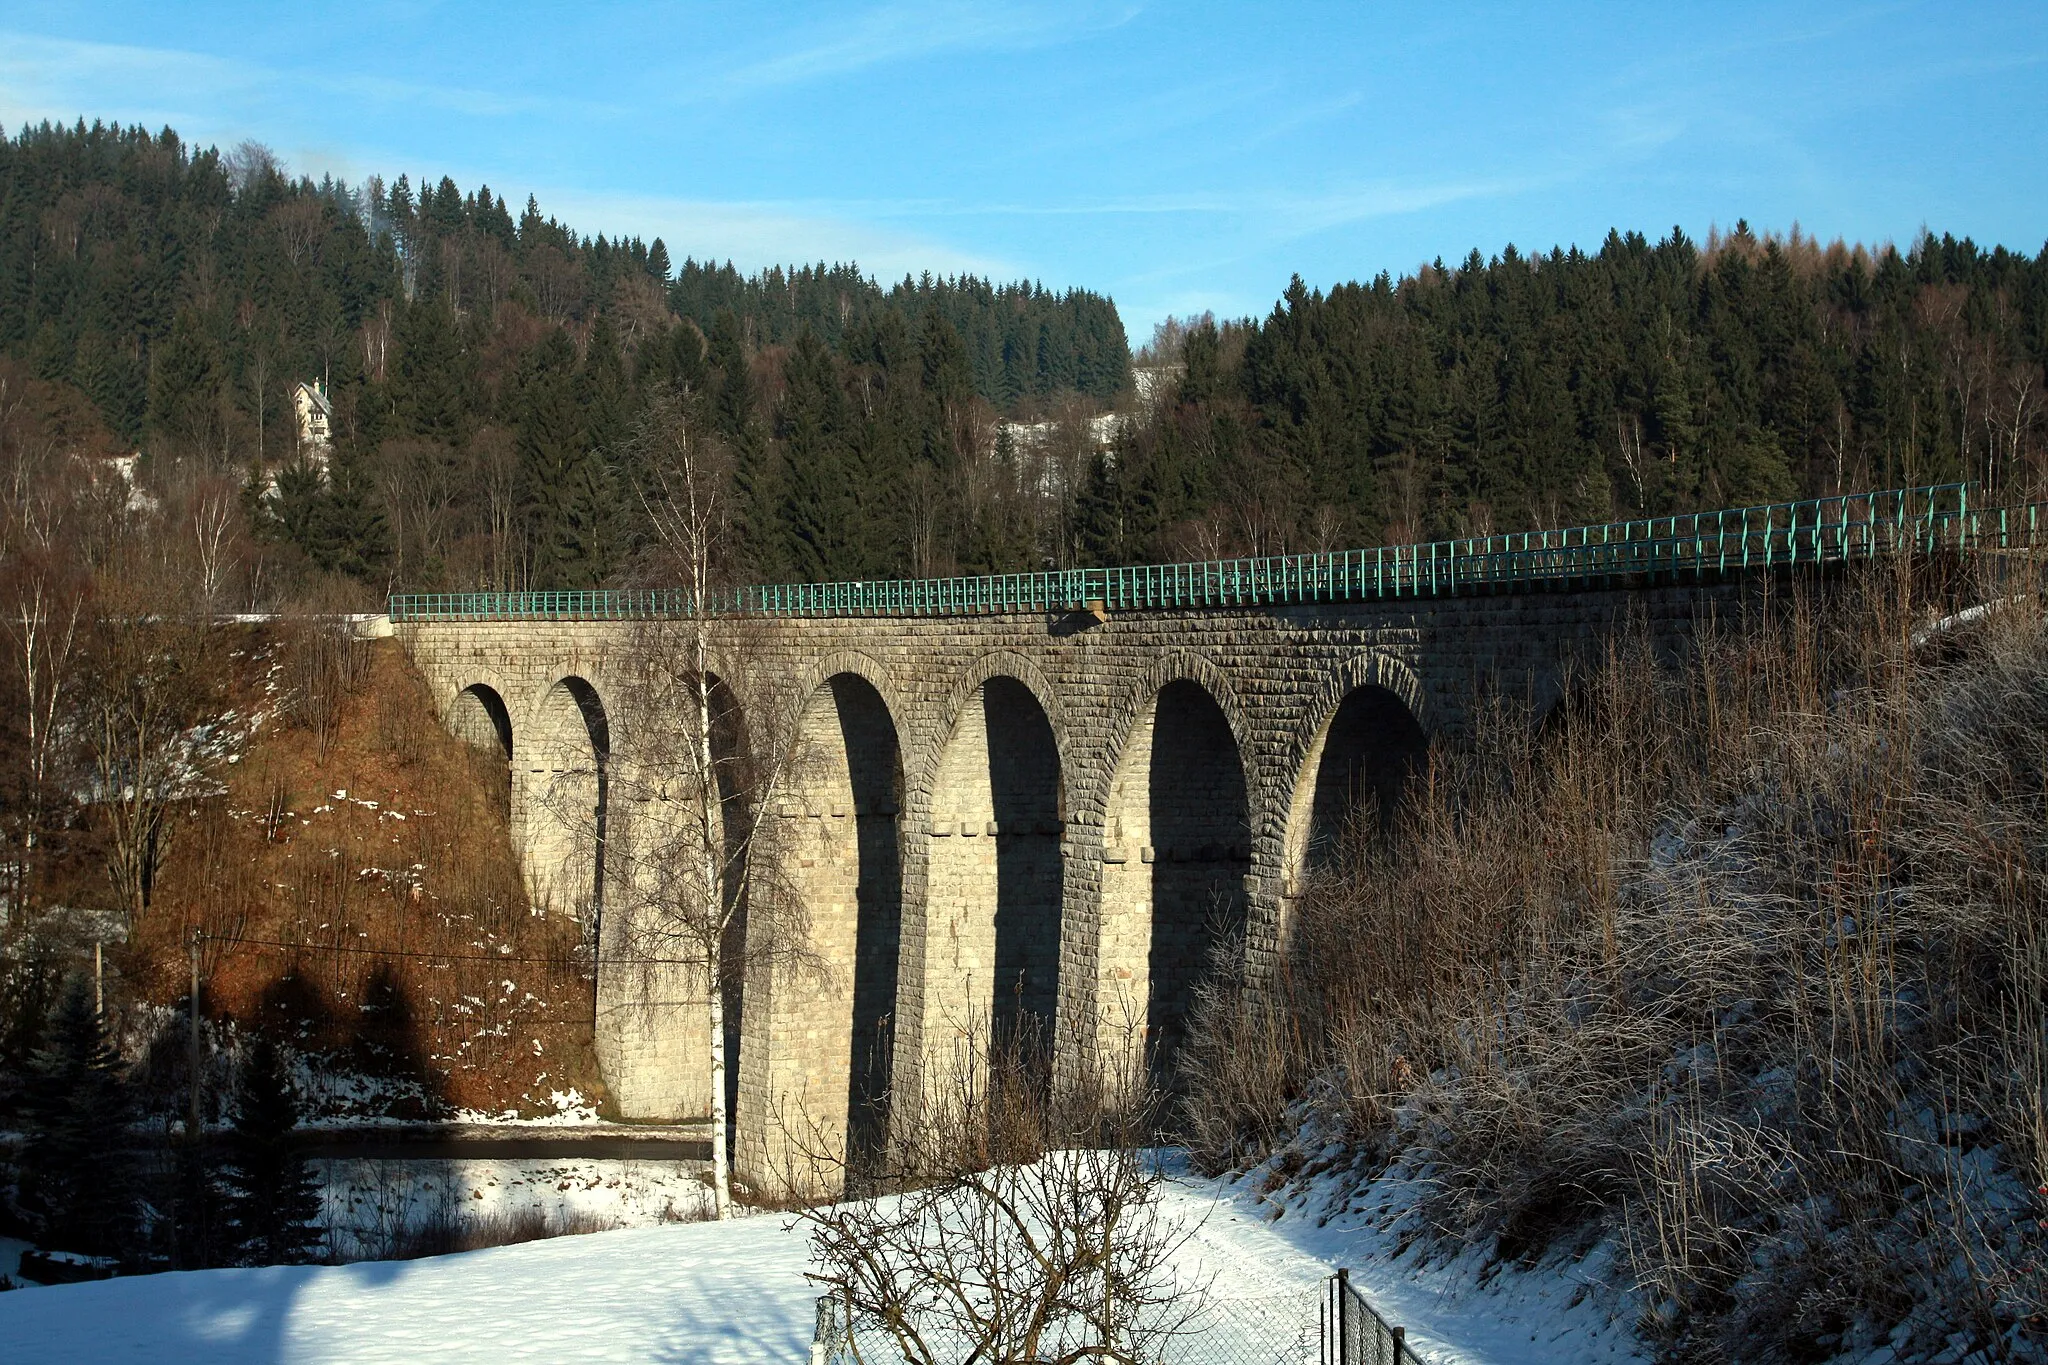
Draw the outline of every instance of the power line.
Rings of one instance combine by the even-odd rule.
[[[295,942],[201,933],[202,942],[348,955],[389,957],[443,961],[465,961],[551,965],[581,965],[576,957],[510,954],[433,952],[301,941]],[[636,964],[689,966],[702,964],[700,959],[649,958],[636,956],[630,960]]]
[[[306,941],[293,942],[236,936],[201,934],[202,941],[210,943],[341,954],[449,961],[471,961],[557,965],[571,965],[577,961],[572,957],[507,954],[428,952],[356,945],[328,944]]]

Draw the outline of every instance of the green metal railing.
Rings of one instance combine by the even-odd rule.
[[[928,579],[751,586],[717,594],[709,604],[714,613],[802,617],[1064,612],[1098,606],[1108,612],[1420,598],[1538,585],[1591,585],[1691,580],[1854,560],[1904,552],[2022,548],[2036,544],[2040,504],[1974,510],[1971,484],[1953,483],[1752,507],[1349,551],[1188,563]],[[468,619],[639,619],[689,614],[694,604],[680,588],[538,592],[402,594],[389,599],[393,621]]]

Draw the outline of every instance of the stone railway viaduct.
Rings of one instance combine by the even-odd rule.
[[[1297,887],[1361,798],[1395,801],[1404,772],[1431,737],[1464,731],[1476,697],[1501,693],[1544,713],[1621,629],[1646,629],[1659,648],[1677,648],[1715,615],[1735,611],[1760,580],[1731,578],[1664,587],[1529,587],[1414,599],[1122,613],[999,612],[931,617],[791,617],[713,623],[714,666],[749,724],[811,754],[756,806],[755,858],[772,858],[806,904],[819,972],[749,974],[739,1035],[736,1161],[759,1182],[788,1169],[787,1134],[841,1147],[895,1084],[1027,1013],[1056,1038],[1061,1068],[1125,1065],[1134,1046],[1170,1057],[1199,978],[1219,941],[1238,945],[1255,972],[1282,948]],[[642,622],[592,619],[402,619],[396,629],[458,734],[501,755],[511,770],[511,821],[537,901],[587,914],[603,902],[599,841],[622,818],[620,774],[652,745],[635,726],[690,724],[684,716],[641,718],[633,702]],[[612,916],[600,921],[597,1049],[608,1087],[626,1117],[699,1116],[710,1109],[703,973],[684,966],[649,970]]]

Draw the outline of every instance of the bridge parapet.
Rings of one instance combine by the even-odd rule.
[[[1197,562],[925,579],[755,585],[715,594],[704,606],[714,616],[938,616],[982,613],[1173,610],[1431,598],[1490,591],[1689,582],[1847,562],[1909,551],[1969,550],[2035,543],[2041,506],[1971,508],[1971,485],[1956,483],[1554,529],[1504,533],[1367,549]],[[691,615],[699,605],[680,588],[398,595],[389,600],[392,621],[452,619],[565,619],[624,620]]]

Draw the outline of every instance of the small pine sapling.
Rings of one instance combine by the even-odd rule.
[[[44,1045],[32,1055],[21,1114],[26,1138],[20,1158],[18,1204],[39,1238],[54,1248],[104,1256],[132,1254],[138,1228],[137,1191],[129,1127],[132,1114],[131,1095],[117,1055],[109,1044],[88,982],[80,975],[69,979],[48,1024]]]
[[[247,1264],[303,1263],[312,1260],[321,1248],[321,1197],[316,1182],[292,1140],[298,1120],[298,1102],[280,1051],[267,1039],[256,1040],[240,1068],[223,1182],[226,1188],[225,1236],[238,1261]]]

